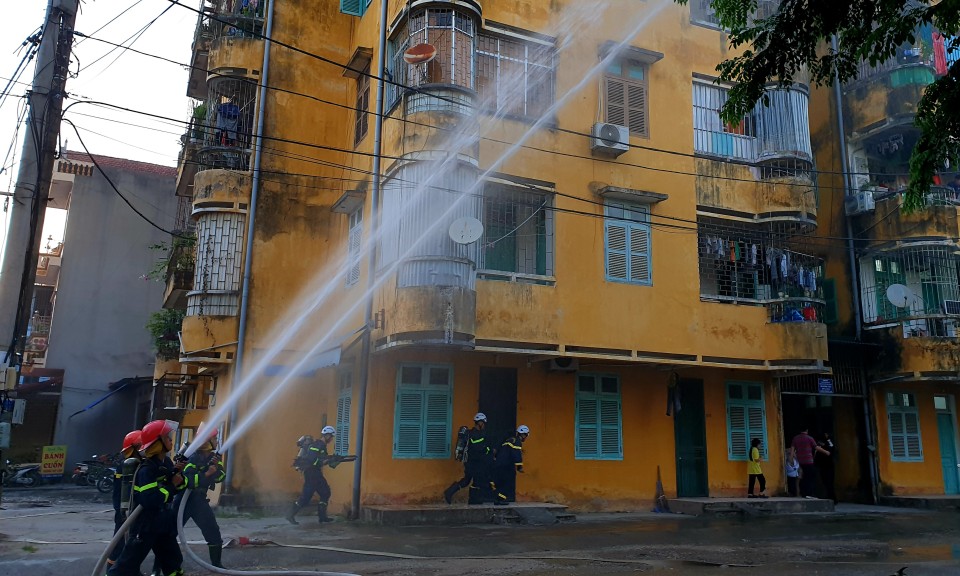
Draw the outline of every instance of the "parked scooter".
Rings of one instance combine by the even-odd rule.
[[[91,459],[76,463],[73,472],[72,479],[77,486],[96,486],[99,491],[103,493],[107,493],[112,491],[114,472],[116,467],[111,467],[117,459],[117,455],[94,455]]]
[[[0,476],[2,476],[2,485],[6,487],[13,487],[17,486],[26,487],[34,487],[39,486],[44,481],[39,471],[40,465],[36,463],[13,465],[10,460],[6,460],[2,469],[0,469]]]

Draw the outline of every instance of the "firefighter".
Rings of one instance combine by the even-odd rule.
[[[208,547],[211,565],[221,568],[222,540],[220,529],[213,511],[210,506],[207,492],[214,489],[216,484],[224,481],[225,473],[221,455],[217,451],[217,430],[215,427],[189,459],[183,470],[186,487],[192,490],[185,507],[183,519],[184,525],[191,517],[200,529]],[[183,495],[179,494],[175,502],[175,509],[179,508]],[[195,443],[202,439],[194,439]]]
[[[112,501],[114,510],[115,534],[126,520],[127,515],[122,503],[123,469],[122,465],[116,469],[114,476]],[[124,438],[121,451],[124,460],[131,458],[139,459],[139,451],[141,444],[141,430],[135,430],[128,433]],[[107,561],[108,568],[114,565],[123,551],[125,540],[121,539],[110,555]]]
[[[298,511],[308,505],[314,493],[318,494],[319,500],[317,506],[318,521],[321,523],[333,521],[327,514],[327,509],[331,493],[330,487],[323,475],[322,469],[323,465],[328,463],[329,458],[327,446],[334,438],[336,431],[334,427],[328,425],[322,429],[320,439],[316,440],[309,436],[302,436],[296,444],[301,448],[294,462],[294,467],[303,472],[304,482],[300,498],[292,504],[285,518],[292,524],[298,524],[295,518]]]
[[[468,504],[483,504],[484,495],[489,493],[492,482],[490,471],[492,460],[491,450],[488,444],[484,430],[487,420],[485,413],[479,412],[474,417],[474,427],[467,432],[467,445],[464,457],[464,477],[450,485],[442,494],[445,500],[449,505],[457,491],[468,486],[470,487]]]
[[[131,527],[128,540],[117,562],[108,572],[108,576],[140,576],[140,565],[152,549],[164,576],[179,576],[183,574],[181,566],[183,558],[177,541],[176,512],[172,506],[176,493],[184,488],[185,482],[179,464],[175,465],[167,455],[174,445],[173,435],[178,423],[166,420],[157,420],[147,424],[141,431],[142,453],[143,460],[135,475],[133,487],[133,505],[144,509]]]
[[[529,434],[529,427],[521,424],[517,429],[515,435],[505,440],[497,452],[494,468],[494,480],[497,491],[497,498],[494,505],[505,505],[516,500],[516,473],[523,473],[522,446]]]

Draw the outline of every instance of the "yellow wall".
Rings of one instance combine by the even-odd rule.
[[[877,420],[877,449],[880,478],[884,492],[891,492],[896,495],[944,494],[943,474],[941,466],[940,447],[937,418],[933,400],[934,394],[947,395],[955,394],[956,389],[953,383],[916,382],[912,383],[889,384],[875,388],[872,399]],[[920,432],[923,445],[923,460],[919,462],[892,462],[886,406],[886,392],[908,392],[915,394],[920,420]]]

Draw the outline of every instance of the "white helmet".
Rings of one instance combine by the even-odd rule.
[[[529,434],[530,431],[528,426],[524,425],[520,425],[517,429],[516,432],[519,434]]]
[[[482,421],[486,422],[487,418],[485,414],[481,412],[478,412],[474,417],[474,421],[477,422]]]
[[[326,426],[321,430],[321,435],[325,435],[328,434],[332,435],[336,435],[336,429],[332,426]]]

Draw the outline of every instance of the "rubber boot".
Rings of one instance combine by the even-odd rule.
[[[318,503],[317,510],[318,516],[318,520],[320,523],[331,522],[334,520],[327,516],[327,503]]]
[[[454,482],[444,491],[443,496],[447,504],[451,504],[453,497],[460,488],[458,482]]]
[[[295,518],[295,514],[296,515],[300,508],[296,502],[291,504],[291,505],[285,518],[290,524],[297,525],[299,524]]]
[[[208,545],[209,554],[210,558],[210,563],[214,566],[218,568],[223,568],[222,561],[222,545]]]

